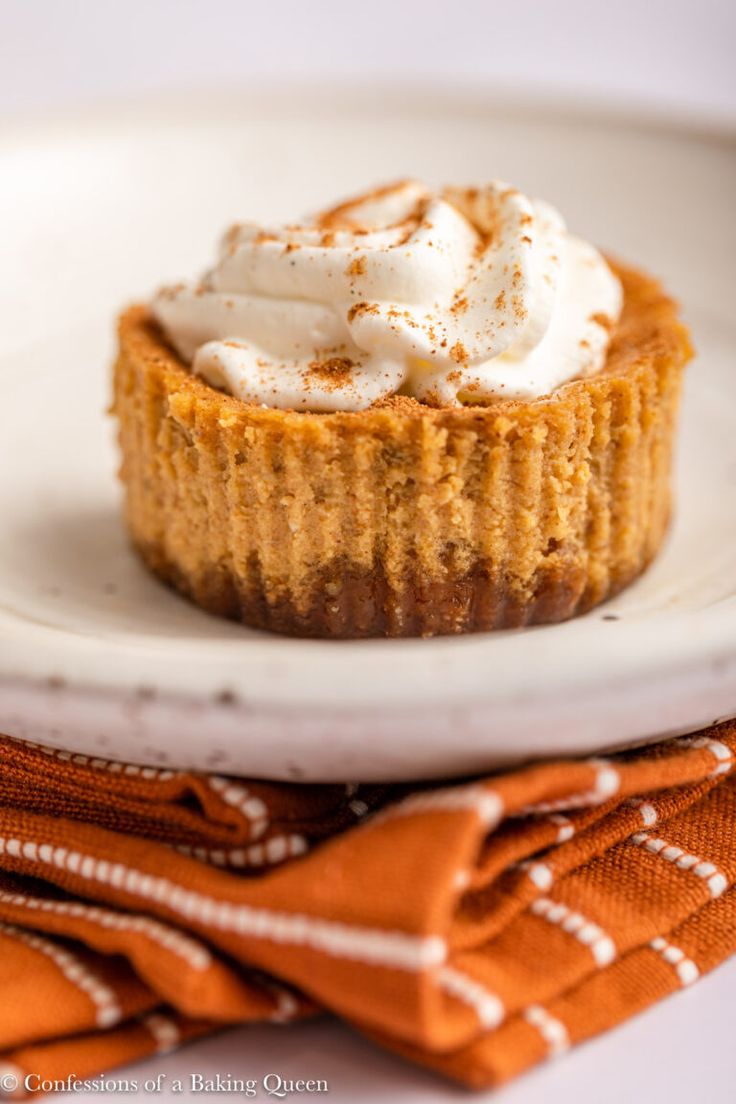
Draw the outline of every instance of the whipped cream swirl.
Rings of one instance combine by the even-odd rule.
[[[557,210],[497,180],[482,188],[448,188],[438,194],[416,181],[404,181],[366,194],[323,213],[304,224],[265,228],[249,223],[237,224],[225,234],[217,264],[199,283],[162,289],[154,299],[152,311],[181,357],[206,381],[250,403],[295,410],[357,411],[396,392],[432,405],[482,404],[505,398],[528,399],[547,394],[565,382],[595,373],[604,364],[611,327],[619,317],[623,298],[620,283],[595,247],[569,234]]]

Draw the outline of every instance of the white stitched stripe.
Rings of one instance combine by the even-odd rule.
[[[634,797],[629,799],[625,804],[638,810],[642,818],[642,822],[645,827],[652,827],[658,821],[658,814],[654,806],[642,798],[638,798]]]
[[[350,810],[356,817],[361,818],[367,814],[369,810],[369,806],[365,801],[356,798],[349,802],[348,807]]]
[[[518,869],[523,870],[537,888],[544,891],[550,889],[553,882],[553,876],[552,871],[549,865],[543,862],[525,861],[518,864]]]
[[[210,776],[208,780],[211,788],[229,805],[237,809],[251,823],[251,830],[254,838],[258,838],[263,835],[268,826],[268,810],[264,802],[259,798],[253,795],[243,786],[227,778],[216,776]]]
[[[441,987],[445,992],[473,1008],[482,1026],[489,1029],[497,1027],[503,1020],[505,1013],[504,1006],[500,998],[468,975],[450,966],[445,966],[438,972],[438,980]]]
[[[281,1023],[289,1022],[298,1012],[298,1004],[294,997],[285,991],[281,991],[278,995],[277,1000],[278,1007],[271,1017],[272,1022]]]
[[[683,951],[678,947],[669,943],[663,937],[657,937],[650,942],[650,947],[660,954],[664,961],[673,966],[681,983],[684,987],[693,984],[700,976],[700,972],[697,966],[690,958],[686,957]]]
[[[213,865],[221,866],[246,867],[274,864],[306,853],[309,847],[307,839],[297,833],[286,836],[275,836],[264,843],[251,844],[241,848],[212,850],[199,847],[193,848],[187,845],[176,845],[176,850],[183,854]]]
[[[48,756],[64,762],[71,762],[78,765],[89,766],[99,770],[105,770],[112,773],[124,773],[130,776],[139,776],[147,780],[167,781],[177,776],[178,772],[150,767],[144,767],[133,764],[127,764],[98,757],[91,757],[78,753],[73,753],[44,745],[36,744],[21,738],[4,736],[35,751],[39,751]]]
[[[47,956],[57,967],[67,980],[85,994],[95,1007],[97,1025],[102,1028],[107,1028],[119,1022],[122,1014],[115,992],[76,956],[66,949],[34,933],[28,932],[13,925],[0,922],[0,931],[24,943],[33,949]]]
[[[534,914],[560,927],[566,932],[572,935],[581,943],[589,948],[599,966],[605,966],[614,960],[616,953],[614,942],[604,930],[581,914],[573,911],[563,904],[542,896],[532,903],[531,910]]]
[[[711,862],[705,861],[675,845],[670,844],[663,839],[655,837],[645,832],[638,832],[630,837],[631,842],[644,847],[647,851],[660,857],[671,863],[681,870],[690,872],[704,880],[712,897],[717,898],[726,890],[728,883],[726,876]]]
[[[19,893],[0,892],[0,902],[90,921],[110,930],[129,931],[142,934],[183,959],[195,970],[205,970],[212,964],[212,957],[207,948],[174,929],[168,927],[149,917],[137,917],[75,902],[68,902],[28,897]]]
[[[588,765],[596,770],[593,786],[590,790],[580,793],[548,801],[525,806],[518,810],[517,815],[530,815],[544,813],[552,813],[562,809],[569,809],[581,807],[593,806],[604,803],[616,793],[620,786],[620,777],[618,772],[608,761],[595,759],[588,761]]]
[[[260,983],[269,993],[273,998],[276,1006],[269,1018],[271,1022],[281,1024],[287,1023],[295,1018],[299,1011],[299,1003],[291,992],[280,985],[271,977],[260,978]]]
[[[453,880],[453,886],[457,889],[463,891],[470,885],[471,879],[471,875],[469,870],[461,868],[461,869],[456,870]]]
[[[548,816],[549,822],[556,826],[558,830],[556,843],[560,844],[568,841],[575,835],[575,828],[570,818],[560,813],[553,813]]]
[[[413,794],[387,807],[371,819],[372,824],[380,823],[390,818],[439,811],[458,811],[468,809],[474,810],[485,825],[490,828],[498,824],[503,814],[503,802],[498,794],[478,785],[468,785],[441,789]]]
[[[723,742],[704,736],[681,738],[677,742],[681,747],[705,748],[712,754],[717,764],[710,776],[713,777],[730,772],[734,764],[734,758],[731,749]]]
[[[567,1029],[563,1023],[540,1005],[535,1004],[528,1007],[524,1012],[524,1018],[532,1026],[537,1029],[545,1044],[551,1057],[557,1056],[569,1049],[570,1041]]]
[[[282,912],[219,900],[185,888],[166,878],[146,874],[121,863],[109,864],[92,858],[91,872],[81,877],[122,888],[126,893],[154,901],[192,921],[259,939],[310,947],[328,954],[408,970],[419,970],[441,964],[446,958],[446,944],[440,936],[417,936],[410,933],[368,928],[306,915]],[[37,848],[37,861],[66,870],[67,849],[54,847],[48,860],[41,856],[50,854],[44,845]],[[20,840],[0,838],[0,853],[20,854]]]
[[[152,1013],[141,1018],[141,1022],[153,1037],[158,1053],[167,1053],[175,1049],[181,1041],[181,1036],[178,1026],[173,1020],[158,1013]]]

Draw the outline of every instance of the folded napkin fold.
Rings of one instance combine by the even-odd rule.
[[[287,1022],[329,1010],[382,1044],[471,1087],[496,1085],[629,1017],[715,967],[736,948],[736,722],[726,722],[696,735],[601,759],[544,763],[449,786],[353,786],[270,783],[126,765],[0,737],[0,1091],[22,1094],[26,1074],[45,1079],[81,1078],[165,1050],[226,1025],[259,1021]]]

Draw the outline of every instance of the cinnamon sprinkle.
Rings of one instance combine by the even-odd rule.
[[[241,223],[233,223],[226,231],[223,238],[224,244],[232,248],[237,243],[241,229]]]
[[[365,275],[367,270],[367,260],[365,256],[358,256],[349,265],[346,270],[346,275],[349,277],[355,277]]]
[[[615,323],[607,314],[598,312],[590,316],[590,320],[596,323],[606,330],[610,334],[614,328]]]
[[[167,300],[174,300],[182,292],[186,290],[186,285],[183,281],[178,283],[159,288],[157,295],[159,298]]]
[[[352,370],[355,366],[353,360],[347,357],[332,357],[324,360],[317,360],[310,362],[307,370],[304,374],[307,379],[311,375],[320,379],[327,390],[336,390],[352,382]]]
[[[468,358],[467,352],[462,342],[458,340],[449,351],[450,357],[457,363],[461,364],[466,362]]]
[[[403,179],[372,190],[357,197],[348,200],[320,214],[317,219],[317,225],[322,229],[345,229],[355,234],[368,233],[377,227],[360,223],[353,215],[354,209],[381,198],[410,184],[410,179]],[[407,226],[406,234],[399,244],[403,244],[411,235],[423,219],[429,201],[427,197],[419,197],[412,211],[396,223],[381,227],[381,229],[395,229],[402,226]]]
[[[365,314],[375,315],[380,313],[380,307],[378,303],[369,303],[364,301],[353,305],[348,312],[347,319],[350,324],[357,316]]]

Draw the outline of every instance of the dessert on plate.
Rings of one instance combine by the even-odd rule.
[[[150,304],[129,308],[120,319],[114,407],[119,423],[126,520],[134,545],[150,569],[206,610],[255,626],[301,636],[342,637],[436,635],[559,621],[590,609],[634,580],[657,555],[670,515],[670,471],[682,374],[692,349],[674,304],[652,277],[605,258],[591,245],[569,233],[556,209],[503,183],[435,191],[413,180],[368,192],[296,226],[234,225],[224,237],[216,264],[200,281],[161,289]]]

